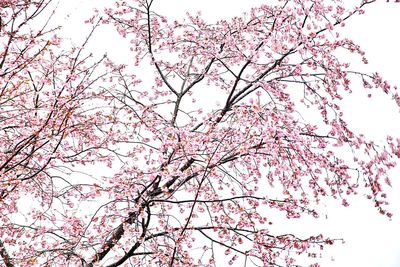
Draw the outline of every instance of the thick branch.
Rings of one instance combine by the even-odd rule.
[[[7,252],[5,246],[4,248],[4,244],[1,239],[0,242],[0,255],[2,259],[5,264],[6,267],[14,267],[14,266],[11,262],[11,260]]]

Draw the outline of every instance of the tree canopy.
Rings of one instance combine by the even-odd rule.
[[[363,90],[367,96],[386,95],[400,107],[399,91],[378,74],[354,70],[348,56],[368,64],[361,46],[339,34],[340,29],[375,3],[363,0],[351,7],[337,0],[316,1],[312,0],[280,1],[251,8],[241,16],[209,23],[199,14],[188,14],[184,20],[173,20],[154,8],[157,0],[118,0],[107,9],[94,11],[87,22],[93,27],[81,45],[66,47],[58,28],[51,28],[52,10],[57,6],[50,0],[5,0],[0,3],[0,207],[0,261],[6,266],[224,266],[301,266],[301,254],[314,258],[324,246],[333,244],[336,240],[318,233],[308,236],[274,232],[271,228],[275,221],[272,211],[283,213],[289,220],[311,215],[317,219],[321,213],[320,201],[327,198],[337,199],[339,204],[348,206],[348,197],[363,192],[380,213],[390,218],[392,214],[388,211],[385,188],[390,185],[389,173],[400,156],[400,138],[388,136],[385,143],[370,140],[346,122],[342,100],[356,90]],[[87,48],[94,33],[100,32],[108,24],[130,45],[125,54],[131,64],[122,64],[105,56],[97,58]]]

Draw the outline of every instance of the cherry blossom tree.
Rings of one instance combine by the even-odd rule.
[[[275,232],[271,230],[276,220],[271,212],[282,213],[290,220],[306,216],[318,218],[321,213],[320,201],[329,198],[337,199],[339,204],[349,206],[348,197],[362,192],[381,214],[388,216],[385,186],[390,185],[389,172],[400,155],[400,139],[388,135],[386,144],[374,142],[347,125],[342,109],[342,99],[356,90],[365,90],[365,95],[386,94],[400,105],[397,88],[390,86],[379,74],[356,71],[346,59],[350,55],[367,64],[363,50],[351,40],[339,37],[340,28],[374,2],[362,0],[358,6],[349,7],[337,0],[316,1],[310,0],[282,1],[253,8],[242,16],[209,24],[198,14],[188,14],[185,20],[178,21],[159,14],[154,0],[118,0],[113,7],[98,11],[89,21],[98,29],[99,24],[111,24],[132,47],[126,54],[131,59],[132,65],[118,65],[105,57],[96,61],[84,55],[91,33],[81,47],[65,52],[59,47],[60,41],[44,20],[43,28],[36,29],[39,15],[49,15],[50,1],[9,0],[1,3],[0,39],[2,43],[0,73],[0,141],[1,201],[0,256],[5,266],[237,266],[299,266],[302,254],[313,259],[324,246],[333,244],[336,240],[317,233],[312,236],[301,236],[288,232]]]
[[[100,90],[92,91],[92,85],[106,74],[96,70],[105,59],[92,60],[90,55],[84,56],[84,48],[91,34],[81,47],[63,51],[60,47],[61,40],[56,34],[58,28],[49,27],[54,13],[54,2],[45,0],[36,1],[14,0],[7,0],[0,3],[0,142],[0,255],[2,266],[31,266],[39,262],[35,259],[43,254],[42,249],[51,248],[52,240],[46,233],[52,226],[43,222],[47,220],[54,223],[51,213],[58,211],[52,208],[55,200],[61,201],[61,207],[65,204],[61,198],[68,191],[62,192],[58,189],[62,181],[70,183],[56,173],[68,173],[67,163],[72,164],[76,161],[80,164],[94,160],[106,162],[109,158],[98,153],[92,157],[85,156],[92,150],[102,146],[107,138],[96,129],[103,123],[100,116],[96,115],[97,110],[86,100],[96,100]],[[61,216],[68,221],[68,214]],[[35,242],[44,242],[36,246]],[[54,230],[53,235],[58,236]]]

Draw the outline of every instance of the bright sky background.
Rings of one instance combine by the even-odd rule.
[[[326,249],[322,263],[322,267],[400,267],[400,164],[392,177],[393,187],[389,193],[391,204],[391,209],[394,214],[393,220],[389,221],[386,217],[380,216],[371,203],[358,196],[348,208],[341,207],[339,203],[326,202],[326,213],[329,219],[293,221],[285,225],[312,235],[321,232],[332,237],[340,237],[346,240],[345,244],[337,244],[334,248]],[[368,66],[369,70],[380,72],[384,78],[393,84],[400,84],[400,36],[399,32],[400,20],[400,4],[388,3],[383,0],[377,0],[381,3],[368,7],[365,15],[354,17],[347,22],[348,26],[343,33],[360,44],[370,62]],[[348,122],[357,130],[379,140],[384,140],[387,134],[400,136],[400,117],[399,110],[391,103],[383,98],[379,97],[368,100],[356,94],[347,102]],[[255,0],[196,0],[155,0],[159,13],[182,17],[186,11],[202,10],[203,16],[213,21],[222,17],[227,18],[234,15],[238,15],[252,6],[269,1]],[[61,20],[65,27],[65,33],[75,40],[84,39],[86,31],[81,21],[88,16],[91,9],[100,6],[107,1],[110,5],[114,1],[94,0],[64,0],[60,5],[63,11],[72,15]],[[127,59],[120,52],[125,45],[116,40],[114,33],[110,32],[99,32],[92,43],[93,49],[102,55],[105,51],[112,57]],[[331,257],[335,257],[335,261],[330,261]]]

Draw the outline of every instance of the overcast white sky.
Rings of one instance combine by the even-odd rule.
[[[302,228],[311,234],[321,232],[329,234],[333,237],[343,237],[347,242],[343,245],[339,244],[334,248],[325,251],[322,267],[349,267],[353,266],[374,267],[400,267],[400,165],[393,173],[393,187],[389,194],[394,217],[392,221],[378,214],[370,202],[366,201],[360,196],[354,200],[348,208],[343,208],[337,203],[326,203],[327,207],[326,212],[329,216],[327,220],[311,221],[294,221],[292,227]],[[400,70],[399,66],[400,58],[400,36],[399,32],[400,22],[400,4],[381,2],[369,7],[365,15],[354,18],[349,21],[345,34],[360,44],[368,57],[370,70],[377,70],[391,83],[400,85]],[[356,96],[348,103],[348,119],[357,130],[377,139],[383,140],[387,134],[400,136],[400,117],[399,112],[394,105],[380,97],[367,100]],[[250,0],[243,1],[237,0],[155,0],[159,7],[158,12],[182,17],[186,11],[202,10],[204,17],[212,20],[239,14],[257,4],[272,1]],[[84,37],[81,23],[91,8],[101,6],[101,3],[114,1],[94,0],[61,0],[61,7],[72,15],[62,21],[65,26],[65,32],[75,39]],[[98,41],[93,43],[93,47],[101,54],[105,52],[112,56],[124,58],[119,52],[121,43],[113,43],[112,32],[104,33],[99,32]],[[331,261],[330,257],[335,257],[335,261]]]

